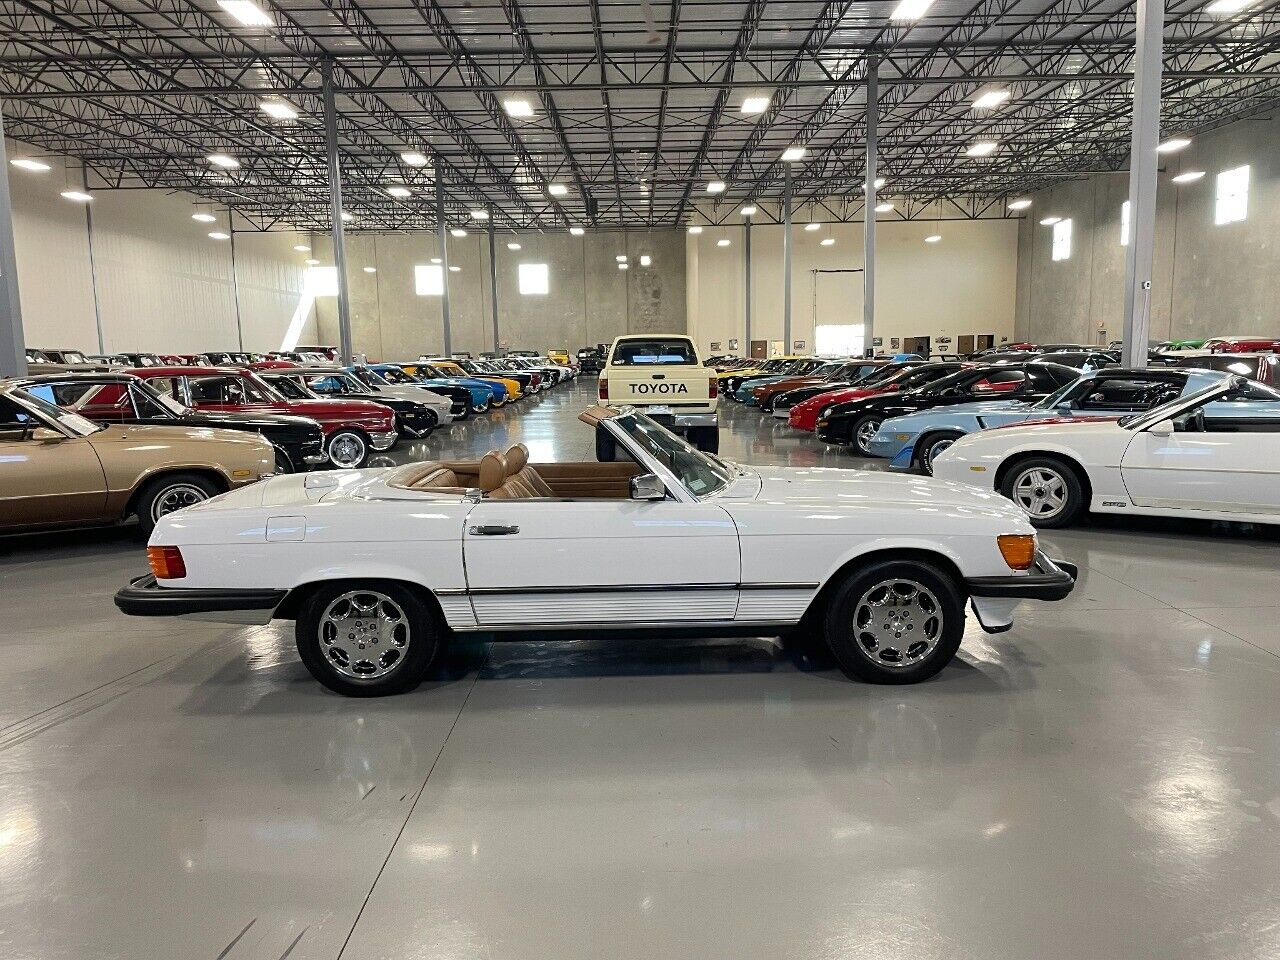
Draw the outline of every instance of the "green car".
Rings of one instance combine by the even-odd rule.
[[[1201,349],[1206,341],[1205,339],[1185,339],[1170,341],[1163,349],[1171,351]]]

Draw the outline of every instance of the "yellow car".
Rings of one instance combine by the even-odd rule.
[[[781,375],[786,372],[785,368],[794,361],[807,358],[800,356],[778,356],[748,367],[730,370],[717,375],[718,388],[721,395],[736,389],[743,380],[755,377]]]
[[[521,398],[523,394],[522,385],[518,380],[487,374],[472,374],[454,361],[443,359],[432,359],[429,364],[448,376],[501,383],[507,388],[509,401]]]
[[[566,349],[560,348],[548,350],[547,358],[553,363],[563,365],[569,365],[571,360],[570,355]]]

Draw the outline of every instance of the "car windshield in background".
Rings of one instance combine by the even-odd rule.
[[[690,492],[700,497],[713,493],[725,486],[731,478],[731,473],[722,463],[709,457],[648,417],[640,414],[627,414],[614,419],[616,423],[644,449],[670,470]]]
[[[25,390],[14,390],[13,397],[18,403],[34,409],[49,419],[55,421],[78,436],[88,436],[106,428],[75,413],[63,409]]]
[[[686,341],[655,341],[624,341],[618,344],[614,352],[611,363],[616,366],[641,365],[697,365],[697,360],[692,345]]]

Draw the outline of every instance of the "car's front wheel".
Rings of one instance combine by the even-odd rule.
[[[472,403],[470,409],[472,413],[477,415],[482,414],[488,411],[490,404],[488,400],[483,400],[477,403]]]
[[[333,466],[345,469],[363,467],[369,458],[369,445],[364,435],[359,431],[351,429],[338,430],[330,436],[327,445],[329,459]]]
[[[218,495],[221,491],[213,481],[197,474],[177,473],[157,478],[146,485],[139,494],[134,509],[144,533],[149,536],[161,517]]]
[[[831,652],[847,677],[871,683],[898,684],[916,683],[934,676],[952,660],[959,647],[964,627],[964,597],[954,578],[936,567],[921,561],[887,561],[877,562],[853,572],[837,587],[824,616],[824,633]]]
[[[964,434],[953,431],[936,433],[928,435],[920,441],[918,456],[918,462],[922,472],[928,476],[933,476],[933,464],[937,457]]]
[[[879,415],[867,414],[858,418],[852,426],[851,433],[854,447],[861,456],[872,456],[870,447],[871,441],[878,431],[883,420]]]
[[[300,606],[294,634],[299,655],[312,676],[328,689],[347,696],[369,697],[403,693],[417,687],[444,646],[444,634],[434,610],[412,588],[394,582],[367,581],[328,584],[312,592]]]
[[[1075,470],[1060,460],[1052,457],[1037,457],[1019,461],[1005,473],[1000,486],[1000,492],[1024,510],[1033,526],[1045,528],[1060,528],[1070,525],[1086,507],[1086,500],[1083,487]]]

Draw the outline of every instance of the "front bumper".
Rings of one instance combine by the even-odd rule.
[[[287,594],[286,590],[257,589],[178,588],[160,586],[152,573],[136,578],[115,594],[114,603],[122,613],[132,616],[184,616],[217,615],[209,618],[239,622],[266,623]]]
[[[1064,561],[1051,559],[1042,551],[1037,551],[1032,569],[1028,574],[966,578],[965,585],[971,597],[1006,599],[1033,599],[1047,601],[1058,601],[1069,595],[1074,587],[1078,571],[1077,565]]]
[[[371,444],[374,450],[381,452],[391,449],[396,443],[398,436],[397,431],[393,431],[385,433],[370,433],[369,435]]]

